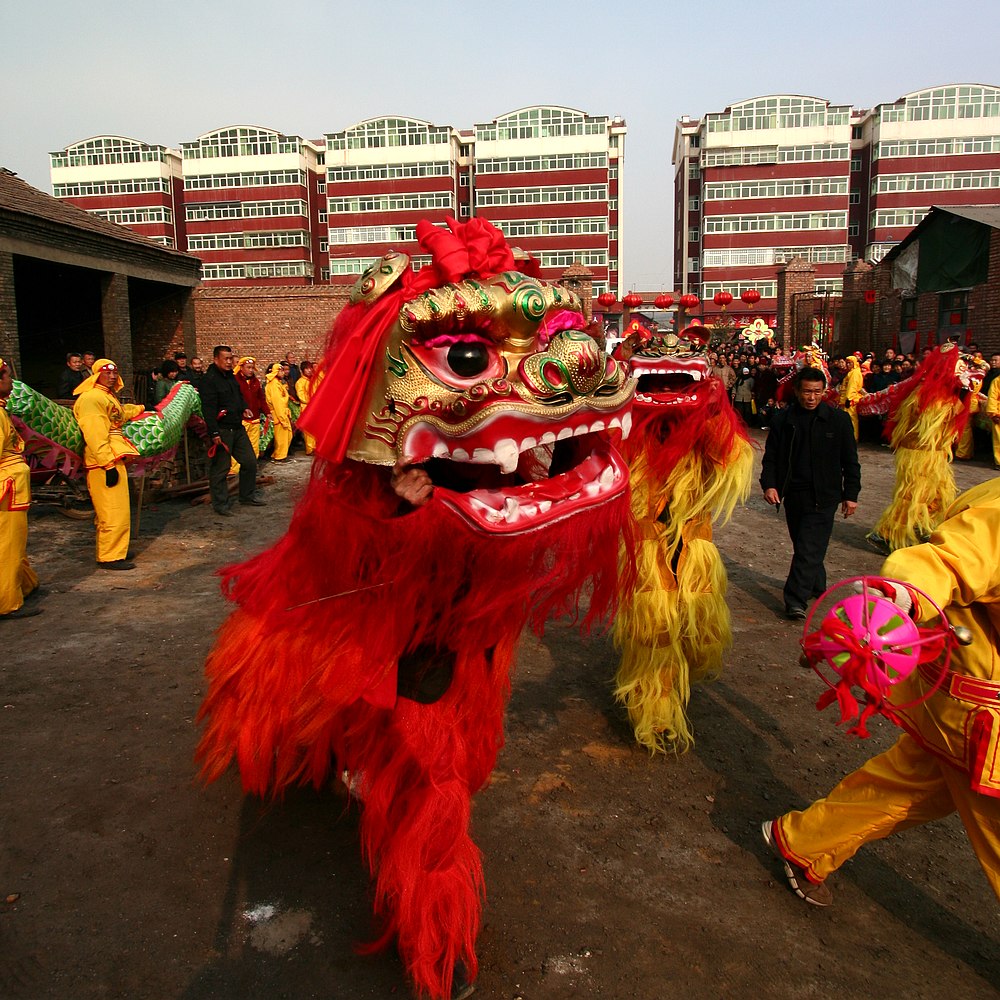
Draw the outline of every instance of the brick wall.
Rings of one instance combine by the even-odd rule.
[[[333,320],[347,301],[351,287],[326,286],[278,287],[199,287],[191,294],[194,307],[197,353],[210,363],[213,347],[218,344],[229,344],[237,354],[252,354],[265,364],[282,357],[290,350],[296,352],[300,359],[315,360],[321,356]]]
[[[986,356],[1000,351],[1000,230],[993,229],[991,233],[988,274],[986,282],[972,288],[969,295],[968,326],[971,332],[971,340],[977,343]],[[891,346],[900,333],[901,296],[899,291],[892,288],[892,263],[887,261],[878,263],[867,280],[871,283],[862,287],[875,287],[883,306],[879,309],[876,337],[876,349]],[[927,292],[918,297],[916,318],[921,347],[927,345],[929,336],[937,333],[939,313],[939,292]]]
[[[0,357],[10,361],[15,371],[20,372],[20,355],[13,264],[13,258],[10,253],[0,252]]]
[[[137,371],[145,371],[158,366],[162,360],[180,351],[191,354],[186,345],[189,338],[186,334],[190,326],[190,340],[193,347],[194,312],[191,303],[191,291],[185,288],[163,294],[164,286],[158,286],[160,293],[145,301],[140,300],[137,294],[131,296],[131,314],[133,337],[133,361]]]
[[[815,286],[815,266],[802,258],[795,257],[777,271],[777,331],[784,351],[792,349],[797,336],[794,327],[794,310],[795,296],[801,293],[812,292]]]

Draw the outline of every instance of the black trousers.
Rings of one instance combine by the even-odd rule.
[[[826,590],[827,585],[824,561],[839,503],[818,508],[811,492],[800,493],[791,492],[783,500],[787,525],[793,548],[793,556],[783,591],[785,607],[806,607],[810,599],[818,596]]]
[[[213,507],[225,507],[229,500],[226,482],[232,457],[240,464],[239,477],[239,497],[241,501],[249,501],[255,492],[257,473],[257,457],[245,429],[241,424],[238,428],[220,427],[219,434],[228,451],[218,448],[211,461],[209,472],[210,491]]]

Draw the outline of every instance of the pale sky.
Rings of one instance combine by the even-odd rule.
[[[814,96],[858,107],[871,107],[919,89],[949,83],[1000,84],[1000,5],[991,0],[865,0],[672,3],[668,0],[546,0],[500,3],[423,0],[367,2],[248,0],[89,0],[0,0],[0,164],[50,194],[48,153],[96,134],[117,134],[172,147],[224,125],[253,124],[314,139],[374,116],[392,113],[465,129],[518,108],[539,104],[571,107],[596,115],[623,116],[628,124],[623,199],[623,271],[626,288],[672,289],[672,137],[679,116],[699,117],[750,97],[786,93]]]

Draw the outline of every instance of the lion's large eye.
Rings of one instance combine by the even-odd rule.
[[[454,344],[448,349],[447,358],[448,365],[455,374],[462,378],[472,378],[485,372],[490,365],[490,356],[487,347],[484,343],[472,342],[459,342]]]

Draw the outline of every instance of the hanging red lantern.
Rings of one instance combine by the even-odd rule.
[[[875,290],[868,289],[864,293],[864,299],[865,303],[871,305],[875,304],[877,298],[877,294]]]
[[[715,293],[713,300],[715,304],[725,311],[727,307],[733,300],[732,294],[726,291],[720,291]]]
[[[629,292],[622,300],[624,305],[629,308],[636,308],[644,304],[642,296],[634,292]]]
[[[608,308],[615,305],[617,301],[617,298],[615,294],[609,291],[604,291],[597,298],[598,303],[604,308]]]
[[[760,301],[761,295],[757,289],[747,289],[741,293],[740,299],[750,308]]]
[[[698,296],[692,293],[686,293],[681,296],[679,301],[681,306],[686,310],[691,310],[697,307],[700,303]]]
[[[674,299],[672,295],[668,293],[662,293],[654,299],[654,306],[659,309],[666,310],[671,308],[674,303]]]

